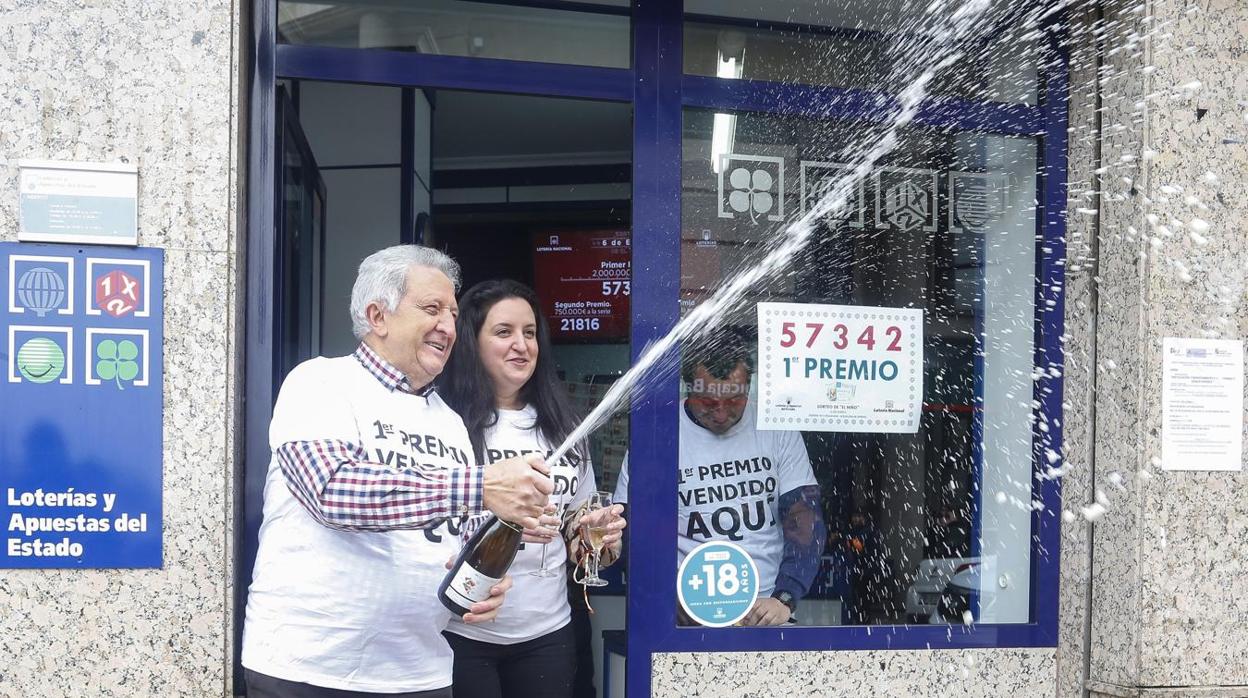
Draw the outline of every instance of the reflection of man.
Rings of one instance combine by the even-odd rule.
[[[969,526],[961,517],[957,509],[947,506],[941,508],[925,536],[925,549],[924,554],[926,558],[954,558],[965,557],[969,551]]]
[[[679,527],[678,548],[681,559],[698,545],[709,540],[731,541],[745,548],[759,568],[759,597],[742,625],[775,625],[787,622],[810,587],[817,572],[826,534],[818,486],[800,433],[792,431],[760,431],[755,427],[754,411],[749,404],[751,362],[747,347],[727,334],[686,355],[682,373],[687,396],[680,417]],[[627,502],[628,466],[626,458],[615,494],[616,502]]]
[[[353,331],[362,342],[352,356],[313,359],[296,366],[283,383],[270,426],[272,458],[264,490],[264,517],[246,611],[242,656],[249,696],[256,698],[294,698],[380,694],[410,698],[450,698],[452,652],[440,633],[450,616],[437,599],[437,588],[459,543],[453,535],[426,536],[424,531],[454,517],[490,510],[507,520],[534,527],[552,488],[540,459],[533,465],[514,458],[475,468],[472,447],[461,419],[429,387],[441,372],[455,340],[457,265],[444,254],[425,248],[405,244],[377,252],[362,262],[351,296]],[[510,583],[509,578],[492,588],[492,597],[473,606],[465,622],[492,620]]]
[[[880,537],[866,512],[857,509],[851,515],[842,537],[837,535],[844,547],[849,585],[842,599],[842,618],[844,624],[868,624],[867,608],[873,597],[878,597],[883,593],[884,583],[880,577],[882,569],[878,559],[881,547]]]

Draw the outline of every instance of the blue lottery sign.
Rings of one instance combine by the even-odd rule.
[[[0,243],[0,284],[4,333],[0,340],[0,363],[5,369],[0,381],[0,521],[5,526],[0,568],[123,568],[158,567],[162,565],[163,291],[163,251],[155,249]]]
[[[706,627],[723,627],[733,625],[745,616],[753,606],[758,590],[758,570],[752,558],[737,544],[719,541],[710,541],[697,546],[684,559],[679,569],[678,599],[681,606],[692,619]]]

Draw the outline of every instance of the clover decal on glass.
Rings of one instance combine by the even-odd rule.
[[[984,233],[1004,215],[1009,207],[1009,182],[1006,174],[992,173],[949,171],[948,176],[948,191],[951,202],[948,208],[949,231]]]
[[[752,224],[757,224],[760,220],[781,221],[784,216],[784,164],[782,158],[776,157],[735,154],[721,154],[718,178],[719,204],[718,217],[733,219],[739,214],[747,214]]]
[[[773,182],[771,175],[766,171],[760,169],[751,171],[744,168],[735,168],[730,175],[730,184],[733,189],[728,198],[730,208],[739,213],[749,213],[753,222],[757,222],[757,214],[764,214],[770,211],[773,205],[773,198],[770,192]]]

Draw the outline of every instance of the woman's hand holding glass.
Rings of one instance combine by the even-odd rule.
[[[615,504],[608,507],[589,512],[582,516],[579,523],[583,537],[587,542],[590,540],[587,534],[590,529],[605,529],[605,533],[602,538],[602,550],[610,550],[617,558],[620,551],[623,531],[627,524],[622,516],[624,509],[623,505]]]
[[[560,534],[561,521],[557,514],[557,505],[552,504],[547,506],[543,513],[538,519],[538,527],[524,529],[522,541],[526,543],[546,544],[558,538]]]
[[[581,516],[577,524],[582,544],[589,544],[592,553],[586,566],[586,574],[581,583],[587,586],[603,586],[608,583],[598,576],[603,550],[610,551],[612,560],[618,558],[622,539],[622,532],[626,525],[623,515],[623,506],[611,503],[610,493],[595,492],[588,503],[586,512]]]

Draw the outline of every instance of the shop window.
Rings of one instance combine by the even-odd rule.
[[[330,47],[387,49],[431,54],[619,68],[630,67],[630,24],[626,6],[612,0],[576,3],[577,11],[558,9],[557,2],[542,8],[460,0],[428,0],[417,3],[381,2],[374,0],[345,0],[338,2],[301,2],[278,0],[278,38],[281,43]],[[586,5],[601,5],[602,11],[582,11]]]
[[[747,347],[748,365],[740,424],[775,435],[776,450],[804,449],[820,494],[773,518],[762,503],[804,484],[800,453],[682,452],[680,535],[686,547],[707,538],[735,539],[761,528],[774,549],[750,551],[757,557],[777,556],[774,545],[809,546],[817,517],[826,524],[826,542],[804,566],[809,576],[795,617],[801,625],[888,625],[904,623],[1029,623],[1033,513],[1033,428],[1045,428],[1034,407],[1037,140],[910,127],[899,133],[899,143],[853,190],[848,208],[816,222],[812,240],[783,271],[748,289],[743,302],[721,317],[718,341],[735,338]],[[750,113],[731,114],[689,109],[683,115],[681,307],[686,314],[762,258],[788,225],[813,206],[829,182],[847,173],[864,126]],[[870,312],[897,307],[922,311],[922,343],[915,347],[922,388],[914,394],[914,425],[892,432],[866,424],[791,430],[761,425],[769,402],[760,391],[759,372],[766,363],[782,360],[759,349],[758,302],[852,306]],[[724,407],[725,395],[706,396],[696,381],[682,380],[682,429],[697,429],[701,410]],[[828,388],[845,396],[877,389],[860,375],[857,380],[828,380]],[[760,564],[759,588],[772,587],[776,564]],[[742,470],[740,459],[766,455],[772,463]]]
[[[889,89],[890,73],[899,62],[897,36],[929,32],[921,24],[922,8],[910,3],[886,4],[781,2],[777,3],[688,1],[685,5],[684,60],[686,74],[732,79],[759,80],[873,90]],[[1040,53],[1035,28],[1017,18],[1021,7],[1017,3],[995,2],[980,21],[1001,28],[984,35],[992,37],[944,73],[930,86],[933,94],[972,100],[1035,105],[1037,98]],[[914,42],[903,42],[903,46],[912,47]]]

